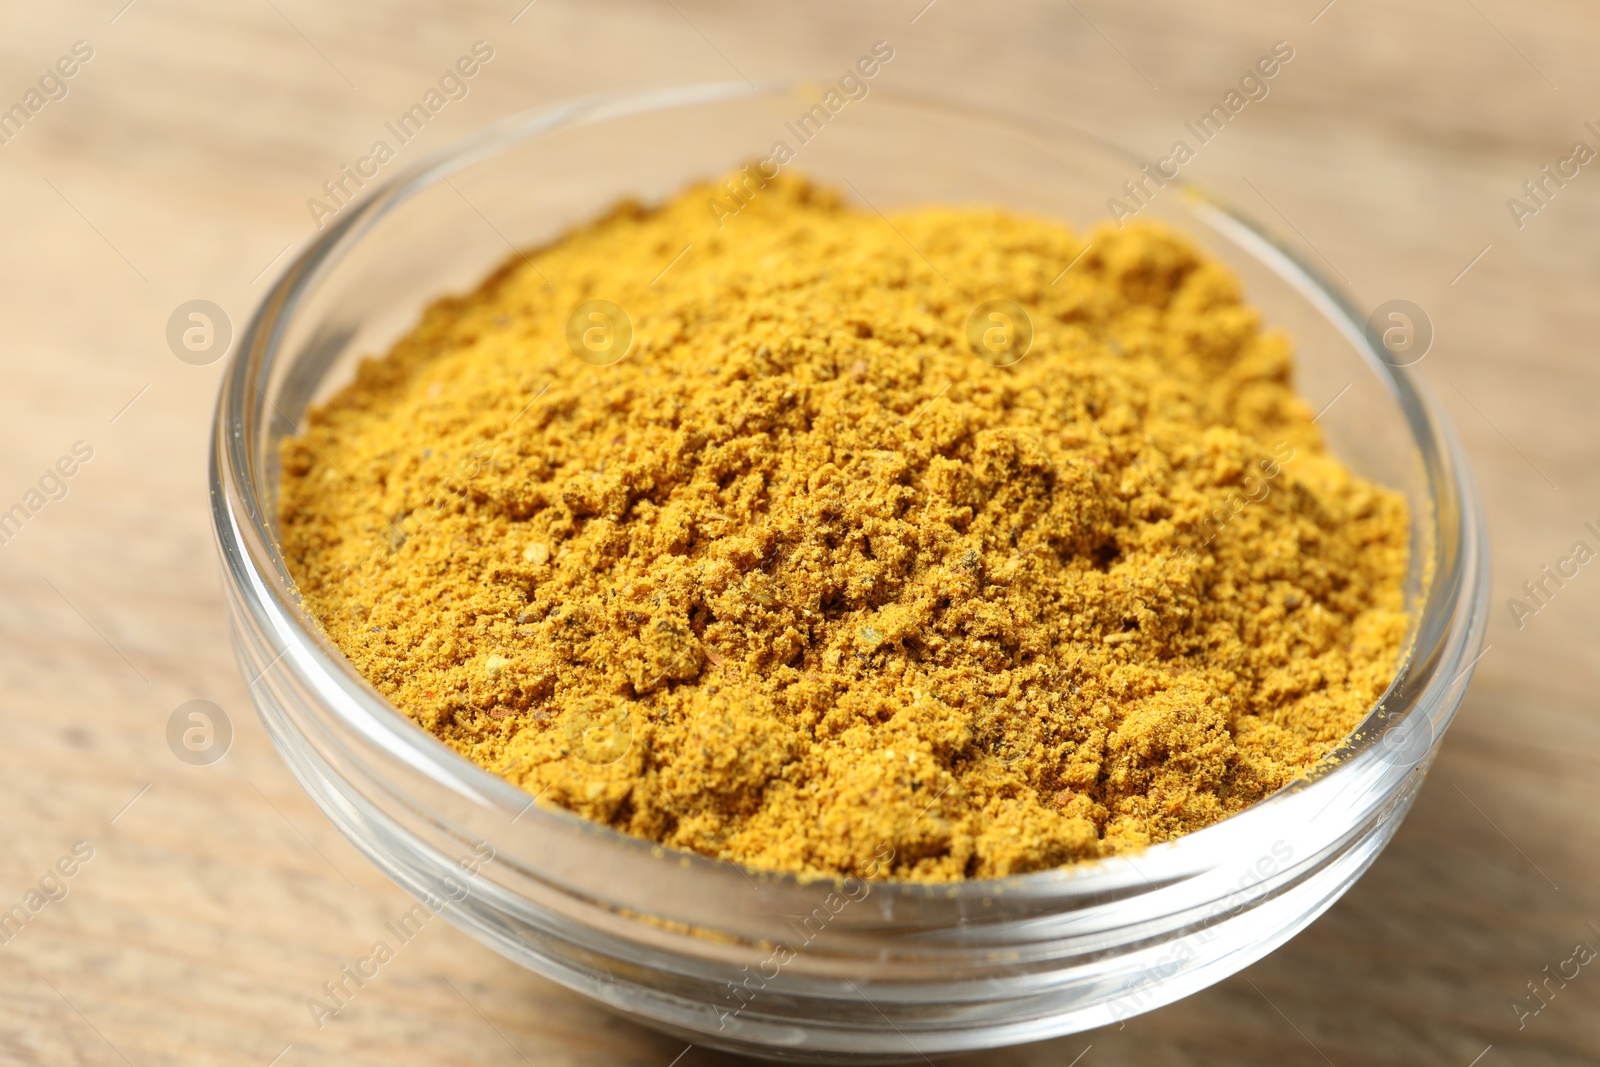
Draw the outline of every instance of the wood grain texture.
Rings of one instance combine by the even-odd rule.
[[[1517,7],[1504,0],[1312,0],[991,5],[925,0],[746,7],[687,0],[618,3],[524,2],[316,4],[306,0],[102,0],[8,6],[0,16],[0,100],[19,97],[77,39],[95,48],[68,88],[1,151],[0,510],[10,506],[80,439],[95,455],[0,554],[0,911],[17,901],[79,840],[95,854],[0,954],[0,1061],[30,1064],[226,1065],[615,1063],[665,1067],[684,1049],[520,970],[442,923],[430,924],[338,1018],[317,1030],[303,1002],[409,903],[322,819],[270,749],[232,661],[208,523],[204,449],[220,366],[189,367],[166,351],[163,327],[177,303],[208,297],[243,322],[276,255],[313,232],[304,200],[476,39],[491,41],[497,59],[424,135],[428,150],[508,114],[594,90],[737,77],[829,76],[879,37],[896,43],[895,81],[1083,124],[1145,152],[1162,149],[1277,38],[1297,51],[1270,95],[1208,147],[1191,172],[1273,225],[1296,229],[1365,305],[1405,296],[1431,312],[1438,340],[1421,369],[1464,437],[1486,497],[1495,552],[1492,647],[1412,816],[1371,873],[1302,936],[1245,972],[1189,999],[1115,1028],[960,1062],[1053,1065],[1109,1065],[1298,1064],[1578,1065],[1600,1061],[1600,975],[1586,969],[1520,1029],[1509,1003],[1582,940],[1600,947],[1600,723],[1599,572],[1587,569],[1519,630],[1504,603],[1599,518],[1596,337],[1600,177],[1586,169],[1518,230],[1504,202],[1600,118],[1599,24],[1578,0]],[[229,710],[237,735],[225,761],[193,768],[172,758],[163,736],[172,709],[200,697]],[[695,1048],[679,1067],[729,1061]]]

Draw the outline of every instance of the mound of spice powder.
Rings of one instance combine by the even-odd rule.
[[[439,300],[385,358],[372,360],[283,447],[281,539],[306,607],[373,686],[446,744],[539,798],[635,836],[764,869],[942,881],[1010,875],[1133,850],[1218,822],[1291,782],[1355,729],[1394,676],[1404,634],[1408,517],[1400,496],[1355,477],[1326,451],[1308,405],[1291,390],[1291,341],[1262,327],[1228,271],[1167,229],[1141,224],[1079,236],[1055,222],[988,209],[927,208],[884,217],[798,179],[751,188],[739,213],[707,211],[713,184],[649,210],[628,203],[546,247],[514,257],[470,295]]]

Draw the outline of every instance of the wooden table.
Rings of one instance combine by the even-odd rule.
[[[20,501],[76,442],[93,455],[0,551],[0,826],[0,911],[20,902],[62,860],[66,897],[48,903],[0,949],[0,1060],[33,1064],[629,1064],[668,1067],[684,1046],[622,1021],[510,964],[444,924],[431,925],[337,1018],[317,1030],[304,1002],[409,902],[323,820],[280,763],[253,714],[230,651],[208,521],[204,447],[221,366],[180,363],[164,342],[169,313],[187,299],[213,299],[240,325],[277,264],[314,231],[306,200],[475,40],[490,42],[496,57],[424,135],[430,149],[507,114],[600,89],[738,77],[833,76],[880,37],[897,48],[888,78],[1090,126],[1145,152],[1161,150],[1280,38],[1296,52],[1271,89],[1193,163],[1192,175],[1316,248],[1361,302],[1407,297],[1430,311],[1438,342],[1420,369],[1454,417],[1477,466],[1495,542],[1493,645],[1409,822],[1370,873],[1318,923],[1270,958],[1194,997],[1124,1025],[971,1061],[1049,1065],[1127,1064],[1550,1065],[1600,1061],[1600,974],[1587,967],[1521,1028],[1510,1004],[1583,941],[1600,949],[1600,716],[1596,716],[1600,571],[1589,567],[1519,629],[1504,602],[1600,519],[1595,338],[1600,178],[1584,168],[1518,228],[1505,201],[1580,138],[1600,147],[1584,120],[1600,118],[1600,23],[1576,0],[1527,9],[1499,0],[1316,0],[1028,4],[1002,9],[956,0],[774,6],[757,12],[695,1],[497,3],[321,5],[305,0],[98,0],[10,6],[0,18],[0,100],[18,100],[81,39],[93,53],[0,151],[4,363],[0,368],[0,511]],[[169,715],[189,699],[210,699],[228,711],[236,737],[221,763],[193,767],[174,758],[165,738]],[[720,1061],[695,1048],[680,1067]]]

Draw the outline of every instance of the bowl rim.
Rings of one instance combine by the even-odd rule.
[[[288,325],[324,270],[415,191],[539,134],[680,107],[796,92],[806,81],[755,84],[727,81],[625,90],[586,96],[509,117],[458,140],[366,189],[290,259],[256,306],[225,366],[212,428],[209,470],[213,525],[224,567],[244,605],[281,646],[270,664],[246,684],[252,689],[279,662],[326,684],[314,686],[329,710],[346,726],[413,769],[478,805],[587,831],[608,847],[794,887],[848,879],[753,867],[625,834],[560,808],[531,804],[525,791],[455,752],[404,714],[357,672],[304,609],[262,505],[273,489],[257,466],[257,428]],[[1240,812],[1198,830],[1140,850],[1017,875],[943,883],[874,878],[872,891],[899,897],[977,898],[1094,893],[1141,882],[1154,888],[1213,866],[1228,853],[1216,846],[1308,790],[1333,795],[1378,758],[1382,731],[1442,707],[1427,724],[1432,755],[1478,660],[1487,620],[1488,548],[1483,506],[1460,440],[1429,389],[1412,371],[1386,363],[1352,299],[1298,253],[1238,209],[1180,176],[1168,180],[1206,222],[1225,232],[1295,289],[1354,346],[1398,405],[1423,473],[1428,519],[1414,513],[1407,583],[1418,577],[1417,531],[1427,532],[1419,598],[1394,678],[1355,730],[1301,777]],[[875,86],[872,92],[943,113],[1086,142],[1139,168],[1140,156],[1094,132],[1054,118],[988,107],[934,93]],[[1438,502],[1445,488],[1456,503],[1455,551],[1444,561]],[[1404,690],[1420,655],[1435,668],[1409,694]]]

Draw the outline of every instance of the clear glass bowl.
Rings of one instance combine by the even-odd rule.
[[[987,202],[1092,225],[1139,172],[1139,161],[1086,135],[872,87],[801,146],[785,124],[818,102],[824,89],[713,85],[578,102],[489,130],[453,152],[412,167],[345,208],[278,279],[244,334],[221,388],[211,467],[213,509],[240,663],[268,731],[295,775],[332,822],[394,880],[481,941],[542,975],[695,1043],[791,1060],[892,1060],[1041,1039],[1112,1022],[1188,995],[1248,965],[1301,930],[1343,893],[1383,849],[1409,807],[1467,683],[1486,625],[1487,559],[1482,509],[1458,442],[1415,377],[1384,362],[1352,306],[1284,247],[1175,181],[1156,191],[1140,215],[1172,222],[1240,275],[1250,302],[1297,340],[1299,390],[1317,407],[1338,397],[1320,420],[1333,447],[1357,472],[1404,492],[1414,515],[1410,601],[1416,616],[1407,661],[1386,698],[1322,772],[1217,825],[1134,856],[1012,878],[954,885],[801,882],[651,845],[552,809],[454,753],[399,713],[352,669],[300,606],[277,540],[278,445],[309,407],[348,379],[358,358],[383,353],[436,295],[470,288],[516,248],[538,245],[623,198],[662,199],[692,182],[768,156],[779,139],[797,150],[792,167],[886,208],[925,202]]]

